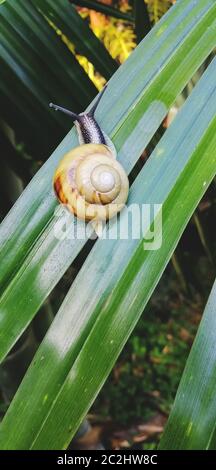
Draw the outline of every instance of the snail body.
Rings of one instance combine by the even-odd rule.
[[[124,206],[128,197],[129,185],[127,175],[121,164],[117,161],[115,148],[111,140],[101,129],[94,116],[94,113],[103,93],[101,93],[95,104],[87,114],[83,113],[78,115],[56,105],[50,104],[50,106],[67,113],[73,118],[78,134],[80,145],[76,147],[67,153],[60,162],[54,174],[53,183],[55,193],[59,201],[67,206],[68,209],[79,218],[87,221],[92,220],[106,220],[111,218],[117,214]]]

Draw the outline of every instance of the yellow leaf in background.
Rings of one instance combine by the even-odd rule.
[[[159,20],[173,4],[174,2],[175,4],[175,0],[145,0],[145,2],[147,5],[150,17],[150,18],[153,22],[154,23],[158,22]]]
[[[129,23],[123,20],[116,19],[86,8],[79,8],[78,10],[80,15],[84,18],[89,20],[89,25],[96,36],[102,41],[112,57],[121,64],[125,61],[136,46],[136,38],[133,26]],[[161,17],[170,7],[176,0],[145,0],[148,7],[149,14],[153,23],[157,22]],[[78,54],[73,50],[72,50],[80,64],[84,69],[97,88],[101,90],[105,83],[105,79],[95,70],[93,65],[84,57]],[[120,10],[124,12],[131,10],[128,0],[120,0],[119,5]],[[102,0],[100,2],[109,5],[113,4],[112,0]]]
[[[90,22],[90,26],[93,30],[95,29],[104,27],[108,21],[105,15],[101,13],[96,12],[92,10],[90,10],[89,13]]]

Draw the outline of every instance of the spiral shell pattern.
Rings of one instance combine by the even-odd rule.
[[[115,158],[111,150],[105,144],[85,144],[77,147],[66,154],[55,171],[53,184],[55,192],[60,202],[66,205],[70,211],[80,218],[87,221],[92,219],[99,220],[104,220],[109,219],[116,215],[124,206],[128,197],[129,185],[127,176],[122,166]]]

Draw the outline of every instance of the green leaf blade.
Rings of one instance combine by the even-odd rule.
[[[117,63],[112,58],[107,50],[94,34],[88,26],[88,24],[84,21],[82,19],[73,6],[63,0],[58,0],[58,2],[54,2],[51,0],[31,0],[33,4],[43,12],[45,16],[47,16],[75,45],[78,51],[89,59],[95,66],[98,71],[108,80],[117,69],[118,67]]]
[[[111,7],[108,5],[92,0],[69,0],[71,4],[95,10],[109,16],[131,22],[134,22],[134,18],[128,13],[125,13],[121,11],[116,8]]]
[[[40,13],[36,9],[31,2],[26,2],[9,0],[0,6],[0,56],[1,68],[0,93],[1,116],[12,128],[18,131],[18,138],[24,141],[30,153],[39,160],[44,160],[46,153],[52,150],[52,146],[47,136],[51,134],[54,147],[70,127],[69,122],[64,116],[60,117],[57,113],[52,113],[48,106],[49,102],[55,99],[64,104],[71,95],[74,111],[81,111],[80,106],[86,106],[93,99],[97,90],[78,62]],[[11,92],[12,88],[16,91],[13,97]],[[77,100],[77,90],[81,97]],[[54,88],[49,87],[51,82]]]
[[[163,203],[163,231],[164,243],[160,249],[155,251],[144,251],[142,240],[99,240],[84,264],[39,350],[11,407],[2,424],[0,441],[2,448],[65,448],[99,390],[140,315],[163,271],[190,216],[214,175],[216,168],[216,121],[215,117],[216,89],[212,77],[215,73],[216,61],[213,61],[208,70],[152,155],[132,187],[130,203]],[[15,423],[16,432],[11,433],[12,423]],[[162,185],[161,176],[166,175]],[[124,220],[124,213],[119,218]],[[32,425],[32,414],[35,419]],[[82,396],[78,403],[78,396]],[[25,421],[25,428],[21,425]]]
[[[216,415],[215,398],[216,376],[216,350],[215,341],[216,319],[216,281],[211,292],[195,339],[180,383],[172,410],[160,444],[159,448],[163,450],[207,450],[211,445],[212,436],[215,431]]]
[[[113,77],[97,111],[97,118],[104,129],[110,135],[118,149],[118,159],[129,173],[163,119],[176,96],[182,89],[196,69],[215,45],[215,28],[216,22],[212,13],[216,8],[215,3],[202,1],[193,7],[185,0],[169,12],[139,47]],[[4,357],[27,326],[47,296],[59,280],[84,244],[85,240],[66,242],[57,240],[54,235],[53,228],[55,221],[54,210],[57,205],[52,189],[52,175],[59,160],[70,148],[78,144],[74,129],[72,130],[37,174],[14,207],[0,228],[1,252],[0,256],[2,297],[0,301],[0,320],[4,339],[0,346],[0,358]],[[30,304],[27,296],[20,295],[26,291],[35,293]],[[120,97],[116,104],[116,89],[121,90]],[[15,323],[13,317],[19,312]],[[183,15],[185,5],[187,10]],[[194,21],[195,12],[197,16]],[[46,276],[44,283],[44,272]]]

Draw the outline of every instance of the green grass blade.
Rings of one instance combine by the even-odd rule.
[[[215,339],[216,323],[216,282],[215,282],[206,305],[205,310],[182,377],[180,383],[172,410],[159,447],[160,449],[179,450],[189,450],[208,449],[211,444],[211,438],[214,433],[216,424],[216,401],[215,397],[216,381],[216,343]]]
[[[215,116],[216,96],[216,86],[213,79],[216,71],[216,59],[211,65],[163,138],[132,186],[129,203],[163,203],[163,242],[161,248],[155,251],[143,251],[143,240],[99,240],[88,257],[65,300],[35,358],[2,424],[0,442],[2,448],[53,448],[62,448],[66,447],[105,380],[123,346],[141,314],[171,255],[194,209],[213,178],[216,170],[216,120]],[[126,229],[127,224],[127,215],[125,211],[119,216]],[[111,232],[115,227],[111,224]]]
[[[125,20],[130,22],[134,22],[134,18],[129,14],[121,11],[108,5],[99,2],[95,0],[70,0],[70,3],[81,7],[89,8],[102,13],[109,16],[120,19]]]
[[[9,0],[0,6],[0,60],[1,64],[0,93],[1,116],[16,132],[20,139],[24,141],[30,153],[39,160],[44,159],[46,152],[50,152],[60,139],[71,126],[68,119],[50,111],[48,103],[54,100],[70,105],[77,111],[81,110],[80,106],[85,106],[93,99],[97,90],[75,58],[43,17],[30,2],[16,2]],[[81,97],[78,102],[77,93]],[[16,90],[12,97],[12,90]],[[48,139],[48,135],[53,137]]]
[[[129,173],[166,114],[169,107],[202,61],[215,45],[215,33],[216,21],[214,17],[216,6],[212,0],[202,0],[192,8],[190,2],[184,0],[172,9],[168,13],[113,77],[99,107],[97,117],[102,126],[112,138],[118,150],[118,158]],[[4,357],[27,326],[47,296],[66,270],[84,244],[85,240],[58,241],[54,236],[53,227],[56,220],[53,214],[57,203],[52,191],[52,176],[57,163],[64,153],[77,144],[77,138],[73,129],[32,181],[1,226],[0,231],[1,251],[0,255],[1,271],[1,282],[0,317],[1,329],[0,358]],[[116,100],[116,90],[118,90],[119,100]],[[80,228],[82,222],[77,222]],[[139,132],[142,128],[146,132]]]
[[[145,1],[140,2],[139,0],[134,0],[135,16],[135,30],[137,38],[137,42],[139,43],[147,34],[151,29],[151,24],[147,6],[145,2]]]
[[[30,168],[29,162],[23,158],[21,154],[14,147],[8,138],[0,127],[0,146],[2,154],[7,155],[7,164],[11,170],[15,172],[18,176],[24,180],[28,181],[29,178]]]
[[[216,448],[216,425],[215,428],[210,440],[208,446],[208,450],[215,450]]]
[[[33,4],[41,10],[45,16],[57,26],[67,37],[70,40],[75,44],[79,53],[87,57],[94,65],[97,71],[101,73],[108,80],[118,68],[117,64],[108,51],[100,41],[94,34],[85,21],[80,16],[74,7],[64,0],[58,0],[58,2],[54,2],[51,0],[31,0]]]
[[[42,71],[42,67],[45,67],[46,74],[52,73],[52,79],[51,84],[52,92],[57,92],[57,83],[60,88],[58,91],[60,99],[67,100],[71,95],[75,101],[75,108],[77,105],[77,91],[80,95],[78,102],[78,106],[83,106],[91,100],[96,91],[92,83],[88,78],[72,54],[68,50],[44,18],[30,2],[26,3],[21,0],[15,3],[9,0],[1,10],[2,20],[2,25],[5,35],[10,35],[10,45],[13,45],[12,54],[18,49],[23,48],[28,56],[28,63],[24,55],[22,66],[25,70],[32,63],[31,73],[37,76],[38,80],[44,81],[45,72]],[[61,121],[58,115],[54,117],[60,125]],[[43,64],[39,70],[36,68]],[[45,82],[42,86],[48,86]]]

